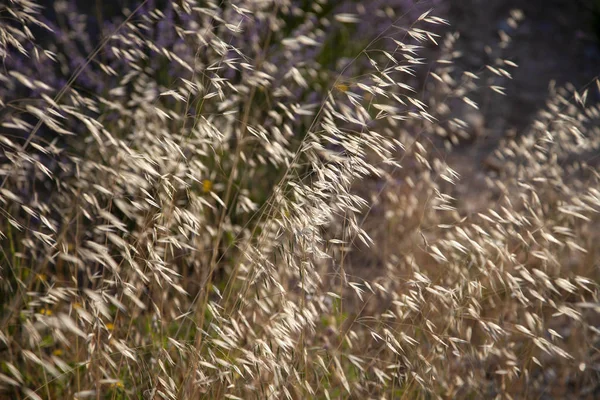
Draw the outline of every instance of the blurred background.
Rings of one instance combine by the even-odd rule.
[[[497,55],[489,50],[499,39],[499,30],[512,37],[511,45],[503,55],[518,64],[519,68],[514,71],[513,80],[507,83],[507,96],[501,99],[495,98],[493,104],[486,104],[481,110],[482,115],[479,137],[486,139],[477,141],[479,162],[485,162],[487,156],[507,131],[521,132],[532,120],[536,111],[542,107],[548,94],[548,85],[555,80],[557,87],[570,83],[579,89],[589,82],[600,72],[600,0],[379,0],[375,1],[345,0],[322,1],[325,7],[352,10],[359,4],[388,15],[403,15],[401,23],[408,25],[424,11],[433,8],[434,14],[450,21],[451,29],[461,34],[455,48],[463,54],[458,59],[458,70],[477,70]],[[56,9],[72,8],[89,17],[87,28],[91,37],[98,39],[109,32],[101,32],[103,25],[105,30],[114,25],[105,22],[117,22],[123,19],[123,9],[135,9],[142,1],[132,0],[71,0],[67,1],[39,0],[45,8],[44,15],[60,24],[60,18],[56,20]],[[511,10],[522,10],[525,19],[515,29],[506,23]],[[149,4],[165,8],[169,0],[151,0]],[[376,20],[372,26],[373,30],[382,29],[381,20]],[[307,7],[311,1],[296,0]]]

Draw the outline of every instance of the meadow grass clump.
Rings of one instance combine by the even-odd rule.
[[[140,2],[113,19],[95,22],[68,0],[54,2],[54,20],[32,0],[14,0],[0,7],[1,106],[0,240],[0,393],[7,398],[366,398],[593,397],[598,395],[599,304],[597,250],[600,207],[598,105],[589,102],[593,88],[552,88],[546,106],[528,130],[501,142],[493,155],[494,167],[473,172],[466,168],[468,141],[477,139],[485,125],[477,100],[499,97],[516,64],[509,59],[511,37],[501,33],[495,61],[477,71],[461,71],[455,64],[458,35],[444,33],[448,22],[408,0],[363,4],[330,1]],[[513,10],[507,24],[516,27],[524,15]],[[95,23],[97,36],[88,34]]]

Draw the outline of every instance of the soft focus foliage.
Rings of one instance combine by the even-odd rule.
[[[27,0],[11,0],[0,7],[0,145],[3,151],[0,160],[0,393],[11,398],[472,398],[600,395],[598,266],[600,117],[594,82],[581,90],[552,87],[546,105],[528,130],[505,138],[482,170],[468,171],[468,141],[477,139],[485,125],[475,99],[493,103],[517,66],[510,58],[511,37],[503,33],[490,50],[494,62],[472,72],[455,67],[457,34],[448,33],[448,23],[427,9],[440,3],[415,4],[410,0],[361,2],[269,0],[142,2],[107,20],[80,13],[73,1],[60,0],[48,11]],[[517,26],[524,16],[516,9],[507,18],[508,26]]]

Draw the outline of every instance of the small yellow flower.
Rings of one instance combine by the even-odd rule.
[[[111,387],[122,388],[124,388],[124,384],[120,381],[118,381],[116,382],[111,384]]]
[[[203,192],[206,193],[210,192],[212,189],[213,184],[211,180],[205,179],[202,184]]]
[[[55,349],[52,354],[55,356],[59,356],[63,355],[63,351],[60,349]]]
[[[72,304],[72,307],[75,309],[81,309],[82,307],[80,303],[76,302]]]
[[[337,85],[336,83],[334,87],[338,90],[342,92],[347,92],[349,90],[349,86],[345,84],[341,83],[338,83]]]
[[[114,324],[109,322],[110,323],[106,323],[106,326],[107,330],[112,331],[114,330]]]
[[[48,309],[43,308],[40,310],[40,314],[43,315],[50,316],[52,315],[52,311]]]

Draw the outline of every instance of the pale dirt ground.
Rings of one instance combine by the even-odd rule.
[[[458,193],[469,198],[468,208],[478,209],[486,208],[490,193],[484,193],[483,174],[493,174],[495,169],[503,167],[491,156],[501,140],[509,135],[517,135],[527,129],[540,109],[544,107],[550,82],[555,79],[557,87],[571,82],[578,90],[587,85],[600,73],[600,42],[594,32],[598,28],[587,4],[592,2],[587,0],[451,0],[449,9],[442,15],[451,22],[452,28],[461,34],[456,46],[464,53],[458,62],[459,69],[476,72],[483,65],[492,61],[483,48],[488,45],[495,49],[499,40],[498,30],[505,30],[512,38],[511,46],[501,52],[495,51],[491,54],[514,61],[519,67],[511,70],[514,79],[505,81],[507,97],[485,93],[481,96],[473,98],[481,105],[479,119],[482,125],[476,141],[461,146],[460,152],[454,152],[447,162],[462,175],[462,183],[457,186]],[[525,17],[517,29],[513,29],[505,22],[512,9],[520,9]],[[599,97],[593,83],[587,101],[597,101]]]
[[[461,33],[455,47],[464,54],[456,61],[458,70],[476,72],[499,56],[519,64],[519,68],[511,69],[513,80],[505,80],[502,84],[506,89],[506,97],[487,90],[471,97],[480,105],[480,111],[474,111],[469,107],[465,107],[480,124],[475,140],[462,143],[448,155],[447,164],[461,175],[461,179],[451,190],[451,195],[457,199],[457,206],[463,215],[480,212],[492,207],[499,197],[499,193],[494,193],[485,182],[486,176],[493,178],[503,166],[492,155],[506,136],[517,136],[528,128],[535,118],[538,111],[543,108],[549,93],[549,84],[554,79],[558,87],[571,82],[578,90],[589,84],[588,103],[600,100],[592,79],[600,73],[600,41],[594,33],[593,17],[582,0],[448,0],[432,13],[450,21],[451,26],[442,28],[442,32],[455,31]],[[384,258],[380,251],[359,246],[360,250],[352,255],[353,264],[361,265],[354,272],[371,276],[381,266]],[[381,221],[386,219],[383,214],[383,208],[375,205],[371,210],[364,226],[370,234],[387,234],[381,230]],[[525,17],[515,30],[505,22],[512,9],[520,9]],[[511,45],[502,51],[498,50],[499,30],[505,30],[512,38]],[[377,193],[383,182],[374,182],[371,189],[363,189],[370,194]],[[398,239],[399,242],[422,243],[419,237]],[[410,189],[401,183],[398,187],[387,189],[401,191]],[[485,45],[494,49],[491,56],[486,53]],[[399,171],[398,181],[402,181],[403,172]],[[405,165],[404,171],[410,170],[410,165]],[[466,115],[458,114],[461,119]]]
[[[484,104],[486,142],[477,144],[489,149],[509,129],[520,131],[526,127],[537,110],[543,106],[548,92],[548,84],[554,78],[558,85],[570,82],[580,89],[600,72],[600,44],[594,33],[593,17],[582,0],[453,0],[446,16],[451,22],[452,27],[462,35],[457,47],[465,54],[458,63],[467,70],[475,70],[490,61],[484,50],[485,45],[494,46],[498,41],[498,30],[503,30],[513,37],[512,44],[501,55],[519,64],[519,68],[512,71],[514,79],[507,84],[507,96],[503,98],[494,95],[493,105],[488,102]],[[521,9],[526,17],[516,30],[510,28],[504,21],[512,9]]]

